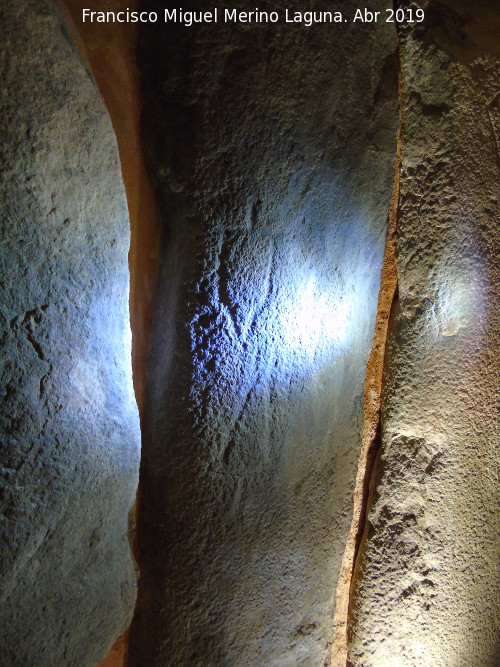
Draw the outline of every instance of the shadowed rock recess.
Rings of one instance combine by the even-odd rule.
[[[349,524],[362,425],[362,398],[366,363],[371,347],[394,168],[397,119],[395,62],[396,32],[390,25],[315,25],[313,29],[283,25],[181,25],[160,23],[143,27],[140,60],[144,78],[143,136],[147,159],[155,181],[163,229],[151,355],[147,421],[142,471],[140,600],[131,632],[129,665],[321,665],[330,658],[335,590]],[[184,9],[210,9],[209,2],[184,5]],[[345,2],[337,7],[353,15],[356,3]],[[162,12],[162,1],[145,3],[145,8]],[[293,1],[290,9],[304,9]],[[332,9],[325,2],[315,8]]]
[[[54,3],[46,0],[2,0],[0,13],[1,101],[2,120],[1,255],[2,428],[0,522],[0,640],[2,665],[48,667],[67,665],[93,667],[130,620],[136,584],[128,537],[128,515],[136,491],[139,451],[139,426],[131,379],[127,256],[129,241],[129,225],[114,136],[103,102],[68,38]]]
[[[361,667],[400,665],[444,667],[473,665],[491,667],[500,664],[498,636],[499,596],[498,580],[498,401],[500,324],[498,315],[499,263],[500,12],[491,13],[491,3],[476,3],[472,17],[468,2],[426,3],[426,22],[421,26],[400,28],[403,84],[402,162],[400,204],[397,228],[399,299],[394,312],[388,351],[382,414],[382,453],[376,470],[364,551],[353,601],[350,664]]]

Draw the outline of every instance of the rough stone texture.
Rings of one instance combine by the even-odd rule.
[[[153,300],[157,269],[160,231],[153,188],[147,172],[141,145],[139,120],[141,103],[140,79],[136,59],[138,26],[134,23],[107,23],[82,22],[82,9],[87,8],[93,11],[103,10],[102,0],[60,0],[65,10],[65,19],[75,41],[79,45],[82,56],[88,63],[107,107],[117,139],[122,174],[127,198],[131,232],[129,258],[130,282],[130,320],[132,335],[132,360],[134,388],[140,416],[144,413],[145,401],[147,365],[150,341]],[[121,667],[124,663],[127,644],[127,635],[123,635],[113,646],[108,657],[100,663],[98,667]],[[106,11],[136,10],[138,0],[106,0]]]
[[[134,23],[94,23],[82,21],[82,9],[87,8],[93,11],[103,11],[103,0],[59,0],[68,12],[67,20],[77,33],[84,51],[109,113],[116,136],[123,179],[127,198],[131,232],[129,259],[130,279],[130,315],[132,335],[132,361],[135,393],[141,415],[144,408],[148,352],[150,341],[153,295],[156,280],[159,240],[159,227],[154,196],[150,179],[147,173],[141,146],[139,121],[141,102],[139,72],[136,61],[138,25]],[[106,0],[106,11],[137,10],[138,0]]]
[[[2,424],[0,524],[0,638],[3,666],[95,665],[129,620],[135,596],[135,577],[128,539],[128,515],[136,489],[139,449],[138,417],[132,389],[128,311],[128,220],[113,131],[99,94],[70,43],[55,5],[47,0],[3,0],[0,14],[2,84],[2,176],[1,259]]]
[[[492,666],[500,664],[498,637],[499,604],[498,401],[500,323],[498,315],[499,264],[498,260],[500,99],[499,16],[486,23],[479,16],[487,3],[475,5],[476,19],[464,12],[464,2],[426,4],[427,17],[423,26],[401,28],[404,105],[400,210],[398,220],[399,299],[394,308],[392,332],[389,346],[382,420],[382,446],[360,573],[354,597],[350,659],[355,666]]]
[[[142,60],[145,79],[144,134],[148,160],[156,182],[164,229],[150,368],[149,415],[143,455],[140,600],[131,633],[129,665],[320,665],[329,659],[336,583],[349,523],[360,438],[365,365],[371,345],[394,167],[397,118],[395,83],[395,32],[390,25],[242,26],[184,26],[160,23],[143,29]],[[145,3],[161,13],[164,2]],[[351,15],[356,3],[339,4]],[[293,1],[290,9],[304,9]]]
[[[352,584],[355,579],[359,553],[362,548],[368,506],[371,493],[372,473],[380,445],[380,423],[385,359],[392,308],[397,290],[396,229],[399,200],[399,189],[401,158],[401,123],[399,124],[393,187],[389,215],[389,224],[384,259],[382,268],[374,335],[371,352],[367,363],[363,399],[363,427],[355,482],[353,490],[351,526],[346,539],[344,553],[338,579],[333,624],[334,630],[331,663],[331,667],[346,667],[348,658],[350,610],[352,593]],[[400,76],[398,76],[398,97],[401,92]]]

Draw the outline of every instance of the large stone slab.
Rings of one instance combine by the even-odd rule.
[[[0,18],[2,153],[0,270],[1,274],[2,372],[0,542],[0,628],[3,665],[93,666],[129,621],[135,597],[135,576],[128,538],[128,514],[133,502],[138,473],[139,426],[131,379],[127,252],[129,243],[128,216],[113,132],[103,102],[68,38],[55,4],[47,0],[3,1]]]
[[[446,2],[424,3],[427,17],[423,25],[401,29],[403,82],[403,128],[401,194],[398,231],[399,300],[394,309],[393,330],[389,344],[382,424],[382,451],[376,475],[376,487],[366,535],[367,540],[353,607],[352,665],[361,666],[396,665],[446,667],[453,665],[499,665],[498,647],[498,468],[499,292],[498,233],[499,227],[500,37],[498,9],[488,3]]]
[[[131,634],[130,665],[320,665],[329,658],[337,578],[349,524],[362,420],[362,397],[366,362],[371,346],[396,150],[395,30],[389,25],[235,25],[185,26],[163,22],[143,28],[141,55],[145,89],[143,127],[148,161],[155,180],[163,222],[163,236],[150,369],[149,412],[143,463],[140,600]],[[348,1],[338,6],[350,17],[357,5]],[[148,6],[163,15],[162,2],[149,2]],[[304,8],[291,1],[290,10]]]

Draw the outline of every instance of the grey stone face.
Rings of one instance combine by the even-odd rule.
[[[355,666],[413,665],[480,665],[485,667],[499,664],[497,623],[498,615],[498,407],[497,403],[499,326],[498,307],[499,152],[500,120],[499,92],[500,74],[498,54],[491,51],[493,23],[465,21],[460,11],[466,3],[448,1],[447,6],[429,3],[428,22],[422,27],[401,31],[404,105],[400,212],[398,220],[398,255],[399,295],[388,352],[382,422],[382,449],[361,571],[355,594],[351,659]]]
[[[113,132],[100,96],[68,40],[54,4],[46,0],[2,1],[0,19],[2,150],[0,275],[1,285],[0,313],[2,354],[0,545],[0,638],[3,666],[94,665],[129,620],[135,596],[135,577],[127,533],[128,514],[133,502],[138,472],[139,427],[131,380],[128,311],[128,218]]]
[[[143,30],[141,57],[144,74],[144,140],[150,167],[156,181],[164,231],[152,347],[141,517],[142,587],[132,634],[130,662],[134,665],[321,665],[329,656],[336,582],[350,520],[351,496],[360,438],[365,364],[371,345],[394,164],[397,117],[394,54],[397,38],[390,25],[293,27],[289,26],[182,26],[158,24]],[[339,7],[353,14],[354,2]],[[161,1],[149,5],[161,13]],[[290,9],[304,9],[292,1]]]

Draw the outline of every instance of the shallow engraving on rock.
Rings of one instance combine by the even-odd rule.
[[[149,164],[156,181],[164,230],[150,368],[149,413],[144,449],[141,518],[142,573],[137,613],[131,632],[130,664],[265,665],[323,664],[330,654],[335,590],[349,524],[362,420],[362,397],[366,361],[371,347],[394,167],[397,118],[395,83],[395,33],[390,25],[357,27],[263,25],[204,25],[189,28],[171,23],[143,28],[141,59],[145,82],[144,137]]]

